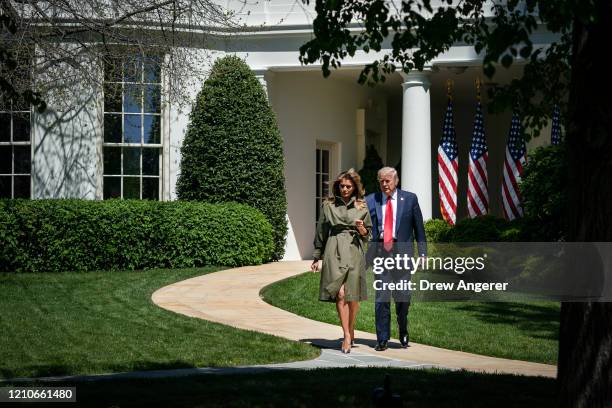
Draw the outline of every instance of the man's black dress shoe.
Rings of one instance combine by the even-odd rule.
[[[408,336],[406,335],[400,337],[400,341],[402,348],[407,348],[408,346]]]
[[[388,342],[386,341],[380,341],[379,343],[378,341],[375,347],[375,350],[378,351],[383,351],[387,349],[388,347]]]

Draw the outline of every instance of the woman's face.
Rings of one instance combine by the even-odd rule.
[[[352,196],[354,191],[354,187],[353,183],[350,179],[344,178],[340,180],[339,186],[340,194],[343,199],[348,199]]]

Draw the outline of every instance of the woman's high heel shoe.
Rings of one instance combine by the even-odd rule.
[[[344,340],[341,345],[341,351],[343,354],[347,354],[350,353],[351,349],[351,345],[349,343],[349,347],[345,348],[344,345]]]

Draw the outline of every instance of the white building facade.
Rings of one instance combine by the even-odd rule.
[[[437,148],[442,132],[448,80],[454,81],[453,100],[459,152],[459,188],[458,219],[467,215],[466,195],[468,155],[476,102],[475,79],[481,77],[480,58],[469,46],[457,45],[435,60],[424,71],[393,75],[383,84],[373,87],[356,84],[361,67],[381,56],[375,53],[359,53],[328,78],[323,78],[319,66],[302,66],[298,59],[300,47],[312,37],[313,6],[306,7],[301,2],[262,0],[250,6],[229,1],[228,8],[241,6],[240,15],[253,31],[221,37],[212,50],[192,50],[197,53],[213,52],[213,59],[232,54],[243,58],[258,77],[276,114],[284,143],[285,171],[289,227],[285,255],[286,260],[311,258],[317,207],[328,192],[328,185],[342,169],[362,168],[366,145],[373,144],[386,165],[395,166],[401,163],[401,188],[417,193],[425,219],[440,217],[438,190]],[[80,108],[66,111],[55,109],[52,100],[45,114],[17,108],[0,113],[0,194],[4,197],[104,199],[110,197],[168,200],[176,199],[176,182],[180,167],[180,149],[189,120],[189,109],[162,102],[168,73],[150,69],[145,59],[130,75],[105,71],[103,92],[83,89],[82,99],[71,104]],[[485,112],[485,127],[489,153],[489,181],[490,213],[501,216],[501,187],[502,167],[511,114],[490,115]],[[502,83],[521,75],[521,65],[497,73],[494,82]],[[545,31],[535,37],[535,44],[547,44],[552,38]],[[548,143],[549,138],[545,129],[542,137],[530,143],[529,148]],[[486,80],[482,99],[486,105]],[[194,87],[190,92],[194,97],[200,88]]]

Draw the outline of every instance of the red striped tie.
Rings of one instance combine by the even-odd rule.
[[[393,245],[393,210],[392,203],[390,195],[387,200],[385,212],[383,242],[384,240],[384,247],[386,251],[390,251]]]

